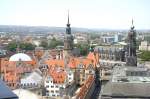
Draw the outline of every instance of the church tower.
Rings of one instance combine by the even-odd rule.
[[[133,19],[132,20],[132,24],[131,28],[128,33],[127,39],[127,43],[126,56],[126,65],[129,66],[137,66],[137,61],[136,48],[136,31],[134,30]]]
[[[69,11],[68,13],[68,21],[66,29],[65,37],[64,38],[64,48],[63,57],[66,58],[70,58],[68,57],[72,55],[73,45],[73,37],[71,33],[71,29],[69,21]]]

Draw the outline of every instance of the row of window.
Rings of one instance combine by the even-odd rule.
[[[48,92],[53,93],[59,93],[59,91],[57,90],[48,90],[45,92],[50,93]]]
[[[46,81],[46,83],[53,83],[53,81]]]
[[[127,72],[127,76],[146,76],[146,73],[144,72]]]
[[[8,83],[7,85],[10,87],[15,87],[16,84],[14,83]]]
[[[46,88],[51,88],[49,87],[54,88],[54,85],[48,86],[50,85],[46,85]],[[56,85],[55,88],[58,88],[58,85]]]
[[[56,94],[53,94],[51,95],[48,93],[45,95],[50,96],[56,97],[57,96],[58,97],[60,95]]]
[[[62,81],[59,80],[55,80],[57,81],[46,81],[46,83],[63,83],[65,81],[60,80]]]
[[[37,84],[33,83],[23,83],[25,84],[22,84],[20,85],[25,87],[26,86],[37,86]]]

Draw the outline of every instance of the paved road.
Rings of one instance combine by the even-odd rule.
[[[97,69],[95,71],[95,85],[96,83],[94,91],[91,96],[91,99],[99,99],[101,88],[100,75],[100,71],[101,70]]]
[[[99,96],[100,98],[101,85],[100,81],[96,81],[96,86],[93,93],[91,97],[91,99],[100,99]]]

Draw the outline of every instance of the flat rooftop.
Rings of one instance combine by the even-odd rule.
[[[150,77],[146,77],[136,76],[130,76],[126,77],[119,77],[121,78],[117,77],[113,77],[112,82],[118,82],[131,83],[150,83]],[[118,80],[120,79],[126,79],[124,80]]]
[[[122,83],[122,82],[120,83],[108,82],[104,87],[101,92],[101,96],[104,97],[115,97],[111,99],[117,99],[115,98],[120,99],[120,98],[122,99],[122,97],[125,97],[130,99],[131,97],[133,98],[140,99],[138,98],[142,99],[140,98],[144,99],[142,98],[150,99],[150,84],[148,83],[142,83],[144,84],[138,83]]]

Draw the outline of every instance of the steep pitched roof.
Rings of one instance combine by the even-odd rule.
[[[67,75],[66,72],[61,68],[57,67],[55,68],[54,68],[49,71],[49,75],[53,78],[53,82],[56,83],[60,83],[58,84],[64,83]]]
[[[83,86],[81,88],[76,98],[77,99],[84,99],[91,87],[94,82],[94,76],[90,75]]]
[[[53,67],[56,66],[64,67],[64,60],[52,59],[48,60],[46,60],[45,63],[48,64],[48,65]]]
[[[99,57],[98,53],[90,52],[87,57],[87,59],[89,59],[93,61],[94,66],[96,66],[98,64],[99,58]]]

